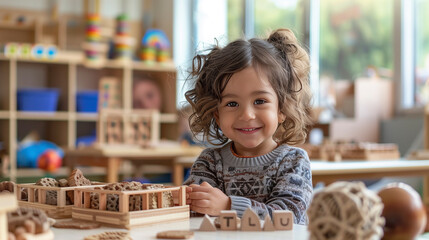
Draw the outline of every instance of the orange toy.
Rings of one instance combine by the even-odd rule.
[[[39,168],[49,172],[53,172],[57,170],[62,164],[62,159],[56,151],[52,150],[46,150],[38,159],[38,166]]]

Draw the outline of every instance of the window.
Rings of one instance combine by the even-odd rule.
[[[303,6],[302,8],[303,1],[295,0],[291,0],[287,1],[283,0],[255,0],[254,3],[255,7],[254,16],[254,30],[255,36],[265,36],[272,30],[280,28],[288,28],[292,30],[300,41],[304,43],[303,18]]]
[[[291,0],[287,1],[283,0],[243,0],[239,1],[235,0],[228,0],[228,41],[232,41],[243,36],[252,37],[265,37],[272,30],[279,28],[289,28],[294,31],[300,41],[304,41],[304,37],[303,24],[304,24],[303,15],[304,9],[302,5],[304,1],[298,0]]]
[[[391,78],[391,70],[393,66],[393,1],[389,0],[380,0],[376,1],[348,0],[339,1],[335,0],[321,0],[320,7],[320,77],[329,77],[335,80],[340,79],[346,79],[352,81],[359,77],[366,76],[374,73],[367,73],[368,69],[372,70],[376,70],[377,73]],[[387,74],[380,70],[388,69]]]
[[[429,0],[417,0],[415,6],[415,12],[416,12],[414,21],[415,23],[415,76],[415,106],[421,106],[429,103],[429,29],[426,24],[429,20],[429,16],[427,13],[429,10]]]
[[[397,103],[403,108],[411,108],[426,105],[429,101],[429,29],[425,26],[429,19],[426,13],[429,11],[429,0],[330,0],[223,0],[221,5],[226,1],[226,13],[211,10],[210,13],[220,19],[222,15],[227,18],[224,36],[228,42],[243,36],[249,37],[266,36],[268,31],[281,27],[290,28],[295,32],[299,40],[309,48],[312,64],[311,82],[315,97],[321,96],[320,103],[326,95],[318,91],[324,87],[319,84],[319,79],[344,80],[353,81],[360,77],[377,76],[397,80]],[[209,1],[195,0],[199,4],[208,4]],[[194,21],[195,26],[200,25],[201,21]],[[213,26],[224,22],[212,22]],[[194,14],[198,9],[194,7]],[[197,32],[194,39],[198,39]]]

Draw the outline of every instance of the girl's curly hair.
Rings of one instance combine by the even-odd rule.
[[[203,132],[205,138],[212,144],[219,145],[226,143],[228,139],[222,132],[215,120],[214,115],[221,100],[221,95],[232,75],[248,67],[253,67],[257,70],[265,73],[278,97],[279,105],[279,111],[285,115],[285,121],[279,125],[275,137],[277,142],[294,145],[305,141],[309,125],[313,123],[310,115],[311,93],[309,85],[309,58],[307,52],[301,47],[292,31],[288,29],[278,29],[270,34],[267,39],[253,38],[249,40],[235,40],[223,48],[215,46],[206,54],[197,54],[193,59],[192,66],[188,80],[195,80],[195,87],[185,93],[185,97],[192,107],[193,111],[189,118],[190,130],[195,134]]]

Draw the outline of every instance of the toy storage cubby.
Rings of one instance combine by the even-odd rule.
[[[76,111],[76,95],[77,91],[98,90],[100,79],[104,77],[114,77],[120,81],[121,97],[120,101],[122,109],[132,110],[132,85],[134,80],[143,76],[149,76],[157,82],[161,89],[162,95],[162,106],[160,119],[161,125],[161,139],[176,140],[178,135],[176,101],[176,69],[173,63],[155,63],[151,64],[139,63],[122,64],[114,61],[108,61],[99,68],[89,68],[83,65],[83,56],[80,52],[67,52],[53,60],[43,59],[26,59],[17,57],[9,58],[0,54],[0,140],[3,144],[10,159],[10,169],[9,174],[0,176],[15,181],[18,175],[16,157],[16,151],[20,140],[33,130],[37,131],[41,139],[51,141],[62,148],[75,148],[77,137],[92,135],[98,118],[98,113],[82,113]],[[25,88],[48,88],[57,89],[59,94],[57,111],[44,112],[38,111],[25,111],[17,110],[17,90]],[[74,56],[81,54],[82,57],[68,57],[67,53]]]
[[[20,141],[31,132],[36,132],[41,139],[53,142],[59,146],[67,146],[68,143],[67,134],[60,134],[66,130],[67,130],[68,123],[67,119],[62,120],[58,119],[52,120],[32,120],[25,119],[17,121],[17,136],[19,141]]]
[[[68,111],[68,79],[67,64],[61,63],[49,63],[37,62],[17,61],[17,91],[28,89],[49,89],[53,91],[57,91],[59,95],[57,102],[57,108],[53,110],[57,113],[63,115]],[[18,110],[19,106],[17,104],[18,115],[18,119],[26,117],[27,113],[32,110],[22,109]],[[66,119],[68,117],[62,116]],[[30,119],[33,119],[31,115]]]
[[[86,138],[91,137],[90,136],[95,138],[96,134],[95,129],[96,131],[96,123],[95,121],[87,120],[78,120],[76,123],[76,146],[78,146],[77,142],[79,140],[83,141],[82,138]],[[85,141],[83,142],[81,142],[81,144],[85,145],[89,144]]]
[[[160,110],[161,114],[161,134],[161,138],[172,139],[177,139],[178,134],[177,125],[178,118],[176,104],[176,71],[160,71],[163,65],[156,66],[148,72],[144,64],[140,63],[134,63],[132,76],[133,80],[132,85],[136,81],[145,77],[156,80],[159,79],[163,79],[163,81],[157,81],[158,85],[160,88],[162,95],[162,106]]]

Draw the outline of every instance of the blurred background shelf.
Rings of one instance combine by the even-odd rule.
[[[50,60],[39,59],[8,58],[0,55],[0,131],[1,129],[0,140],[10,159],[10,173],[8,177],[13,180],[25,170],[17,169],[16,154],[19,142],[32,131],[36,131],[41,138],[52,142],[61,147],[71,149],[76,147],[76,140],[80,137],[93,134],[98,116],[98,113],[83,113],[76,110],[76,95],[78,91],[87,90],[98,90],[100,79],[107,76],[113,76],[119,79],[122,91],[122,109],[133,109],[133,86],[134,82],[146,77],[154,80],[159,86],[162,95],[161,120],[161,139],[178,140],[178,116],[176,108],[176,71],[173,64],[160,65],[162,64],[149,65],[137,63],[128,65],[122,65],[112,61],[107,61],[106,64],[96,69],[87,67],[79,63],[75,58]],[[17,90],[26,88],[50,88],[57,89],[59,93],[57,111],[23,111],[18,109]],[[80,55],[72,52],[72,56]]]

